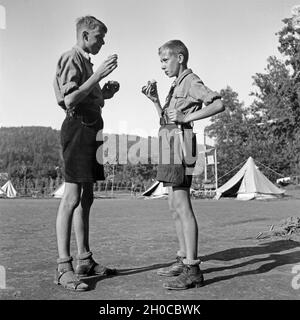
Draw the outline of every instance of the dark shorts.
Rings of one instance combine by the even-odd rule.
[[[195,166],[197,153],[196,142],[196,136],[192,131],[192,127],[184,126],[182,137],[185,141],[180,141],[178,133],[180,131],[175,123],[160,126],[159,135],[159,162],[157,170],[157,180],[163,182],[163,186],[182,187],[187,188],[191,187],[192,179],[192,173]],[[186,151],[187,157],[183,157],[183,143]],[[163,160],[168,159],[168,164]]]
[[[83,124],[81,117],[73,117],[67,116],[64,121],[61,128],[61,138],[62,152],[64,163],[64,173],[65,181],[71,183],[95,182],[98,180],[105,180],[103,165],[98,163],[96,157],[96,152],[98,148],[103,142],[101,141],[96,141],[96,136],[99,130],[103,129],[103,121],[100,115],[97,122],[90,126]]]
[[[190,188],[192,183],[192,175],[186,175],[185,174],[184,179],[182,183],[163,182],[163,186],[165,187],[182,188]]]

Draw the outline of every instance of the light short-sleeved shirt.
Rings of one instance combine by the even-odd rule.
[[[179,110],[186,115],[194,112],[202,108],[203,103],[207,106],[215,100],[221,98],[220,94],[206,87],[202,81],[197,75],[193,73],[191,69],[185,69],[173,83],[174,90],[170,99],[163,109],[163,118],[166,124],[170,122],[168,119],[165,111],[175,109]]]
[[[93,73],[93,65],[90,61],[89,55],[83,49],[76,45],[69,51],[61,55],[57,65],[56,73],[54,81],[54,89],[58,105],[62,107],[66,111],[66,107],[64,101],[65,96],[78,89]],[[101,112],[101,109],[104,105],[103,95],[99,83],[92,90],[75,108],[76,111],[81,113],[89,110],[94,111]]]

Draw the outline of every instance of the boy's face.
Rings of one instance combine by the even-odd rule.
[[[163,49],[160,54],[161,67],[162,69],[168,77],[177,77],[179,74],[181,64],[180,64],[178,55],[173,53],[172,52],[170,49]]]
[[[101,47],[105,44],[104,40],[105,34],[105,32],[98,27],[93,30],[87,30],[86,36],[84,40],[85,40],[85,47],[87,48],[88,52],[94,55],[95,55],[100,51]]]

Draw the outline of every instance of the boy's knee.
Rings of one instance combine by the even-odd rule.
[[[191,213],[192,215],[192,213],[189,207],[186,203],[178,201],[177,201],[175,205],[176,213],[181,217],[188,217]]]
[[[80,197],[76,195],[67,195],[64,199],[64,206],[67,206],[68,208],[68,209],[72,210],[76,208],[79,205],[80,201]]]
[[[174,208],[171,209],[173,210],[170,209],[172,216],[173,219],[175,220],[180,218],[180,217],[176,209]]]
[[[176,212],[180,212],[184,206],[182,201],[179,200],[181,199],[177,199],[175,198],[173,202],[173,205],[174,209]]]
[[[168,204],[169,206],[169,210],[171,213],[173,218],[176,219],[178,216],[178,212],[177,214],[176,209],[174,204],[174,200],[173,198],[171,202],[170,199]]]

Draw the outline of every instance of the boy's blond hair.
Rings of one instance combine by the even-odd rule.
[[[187,66],[187,64],[189,57],[189,53],[187,48],[183,42],[179,40],[170,40],[161,46],[158,51],[160,55],[162,51],[166,49],[168,49],[174,54],[182,54],[184,58],[184,62]]]

